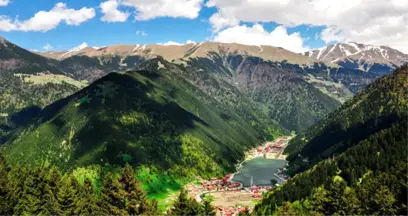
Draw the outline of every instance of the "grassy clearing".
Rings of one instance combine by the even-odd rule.
[[[69,77],[64,75],[50,74],[48,74],[40,73],[36,75],[26,74],[16,74],[14,75],[23,79],[25,83],[30,83],[34,85],[43,85],[49,83],[57,84],[61,84],[64,82],[68,84],[73,85],[79,88],[81,88],[85,87],[88,83],[85,81],[81,81],[81,82]]]

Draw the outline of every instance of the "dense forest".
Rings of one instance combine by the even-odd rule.
[[[309,131],[292,141],[289,150],[294,152],[290,156],[295,159],[289,166],[291,173],[298,173],[284,185],[270,192],[255,209],[254,214],[265,215],[275,214],[280,215],[311,215],[356,214],[378,214],[382,215],[407,214],[407,165],[406,160],[408,156],[406,148],[407,144],[407,82],[408,73],[407,66],[396,70],[393,74],[380,79],[365,90],[346,103],[338,110]],[[343,125],[342,136],[336,135],[336,128],[327,126],[340,119],[354,121],[354,124]],[[365,116],[376,116],[376,121],[363,121],[369,117],[358,120],[355,115],[361,115],[360,109],[364,111]],[[352,129],[359,121],[364,123],[366,129],[358,133]],[[317,145],[316,140],[326,135],[325,141]],[[302,157],[304,152],[309,153],[308,158]],[[318,134],[313,137],[307,137],[311,134]],[[307,142],[304,144],[297,144],[301,141]],[[319,153],[324,150],[327,155]],[[329,135],[333,136],[329,140]],[[393,118],[388,117],[392,114]]]
[[[408,188],[407,175],[407,163],[400,163],[397,167],[390,170],[390,172],[383,172],[379,171],[368,173],[357,183],[353,185],[349,185],[345,180],[337,176],[329,180],[319,187],[315,188],[307,198],[291,202],[285,201],[275,210],[274,215],[407,215],[407,192]],[[260,213],[258,208],[255,214]]]
[[[79,90],[83,84],[68,77],[61,75],[54,75],[62,80],[57,80],[46,74],[40,75],[17,74],[9,70],[1,70],[0,73],[0,144],[3,144],[10,136],[13,131],[24,126],[29,123],[31,119],[35,118],[40,113],[41,109],[58,100],[68,96]],[[36,82],[35,84],[32,80]]]
[[[330,114],[308,130],[291,141],[289,146],[284,151],[289,154],[288,160],[291,165],[291,170],[294,174],[300,172],[312,166],[321,160],[331,157],[335,154],[339,154],[373,134],[380,130],[387,128],[401,119],[406,118],[408,111],[408,96],[407,65],[398,69],[391,75],[386,76],[379,79],[345,103],[338,109]]]
[[[62,174],[57,167],[53,167],[30,169],[23,167],[10,167],[4,157],[0,153],[0,215],[161,215],[165,214],[170,215],[215,215],[214,209],[206,199],[201,205],[188,196],[183,189],[171,207],[165,212],[161,211],[156,200],[148,200],[145,193],[141,187],[141,183],[136,178],[134,169],[127,163],[116,176],[111,172],[106,172],[101,176],[102,182],[95,182],[95,180],[89,178],[81,179],[71,173]]]

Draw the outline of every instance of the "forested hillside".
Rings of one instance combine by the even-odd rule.
[[[365,139],[372,134],[382,129],[389,128],[390,126],[406,116],[408,111],[407,99],[408,91],[407,65],[396,70],[392,76],[386,76],[378,80],[359,93],[341,107],[312,127],[306,132],[291,140],[290,144],[286,150],[290,155],[288,159],[294,172],[299,172],[306,168],[315,164],[319,161],[340,153],[361,141]]]
[[[39,76],[31,75],[16,74],[11,71],[0,70],[0,144],[3,144],[9,137],[12,131],[26,125],[31,119],[36,117],[42,108],[79,90],[84,85],[77,81],[61,75],[47,74],[37,75]]]
[[[67,173],[63,174],[55,167],[44,167],[33,169],[28,169],[25,167],[11,167],[0,153],[0,214],[3,215],[163,215],[164,212],[158,208],[158,203],[155,199],[148,200],[146,194],[141,187],[141,182],[137,180],[133,168],[128,164],[117,173],[107,172],[102,175],[99,182],[85,176],[79,176],[74,173]],[[179,195],[171,207],[168,211],[168,215],[200,215],[204,216],[215,215],[213,208],[207,200],[200,204],[193,199],[187,196],[187,194],[182,190]]]
[[[395,214],[407,214],[407,170],[406,158],[408,157],[406,149],[407,140],[407,80],[408,74],[407,65],[396,70],[393,74],[380,79],[308,131],[291,142],[289,150],[290,154],[290,171],[296,175],[285,184],[269,193],[255,209],[254,213],[258,215],[268,215],[272,214],[291,215],[376,214],[390,215]],[[326,136],[326,139],[319,138]]]
[[[30,119],[36,116],[40,110],[51,103],[70,95],[77,91],[86,84],[76,80],[62,70],[57,60],[49,59],[26,50],[0,37],[0,145],[4,143],[10,136],[12,132],[30,121]]]
[[[269,120],[248,98],[236,91],[225,92],[222,96],[231,95],[227,102],[221,99],[219,101],[192,85],[179,75],[181,71],[162,59],[156,59],[145,65],[143,70],[121,74],[111,73],[80,91],[43,109],[36,122],[11,138],[5,145],[6,157],[12,165],[28,164],[38,167],[54,164],[64,170],[70,170],[76,167],[94,164],[109,166],[121,165],[128,162],[134,165],[144,165],[161,170],[168,170],[172,176],[186,176],[193,175],[214,176],[233,169],[235,163],[242,158],[244,150],[286,132],[275,123]]]

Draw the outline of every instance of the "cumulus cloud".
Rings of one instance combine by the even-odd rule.
[[[203,0],[123,0],[121,5],[123,5],[135,8],[136,12],[135,20],[146,20],[153,19],[159,17],[187,18],[192,19],[197,18],[203,4]]]
[[[215,31],[234,26],[241,22],[276,22],[280,24],[294,26],[305,24],[316,26],[327,26],[326,30],[322,32],[321,38],[326,41],[350,40],[377,45],[387,45],[408,52],[408,10],[408,0],[301,0],[253,0],[249,1],[243,0],[209,0],[206,4],[207,7],[215,7],[218,11],[209,19]]]
[[[46,51],[48,51],[53,49],[53,46],[48,43],[44,46],[43,45],[43,50]]]
[[[40,31],[45,32],[51,30],[55,28],[62,22],[64,22],[68,25],[77,26],[86,21],[93,18],[95,15],[95,9],[91,8],[84,7],[78,10],[72,9],[67,7],[66,3],[58,3],[49,11],[40,11],[36,13],[33,17],[29,19],[24,21],[14,20],[6,16],[0,16],[0,31]]]
[[[169,42],[161,43],[157,43],[160,45],[166,45],[164,46],[175,45],[180,46],[185,45],[183,43],[179,43],[174,41],[167,41]]]
[[[116,0],[108,0],[108,1],[101,3],[100,6],[101,10],[104,15],[101,18],[102,21],[107,22],[125,22],[128,18],[130,15],[130,13],[128,12],[122,12],[118,9],[119,5],[119,2]]]
[[[163,45],[167,46],[171,45],[182,46],[188,44],[192,44],[197,42],[191,40],[187,40],[186,43],[181,43],[173,41],[169,41],[164,43],[158,43],[159,45]]]
[[[0,7],[3,6],[7,6],[10,2],[10,0],[0,0]]]
[[[321,32],[321,38],[326,44],[332,42],[340,42],[344,41],[344,39],[341,35],[341,30],[340,30],[335,27],[329,27],[325,29]]]
[[[149,33],[145,33],[147,32],[141,30],[137,30],[136,33],[136,35],[145,36],[149,35],[147,34]]]
[[[249,45],[269,45],[277,47],[281,47],[296,53],[300,53],[309,50],[304,45],[304,40],[301,36],[299,32],[288,34],[286,27],[282,26],[276,27],[273,31],[269,32],[263,28],[262,24],[255,24],[251,27],[244,25],[240,25],[228,28],[221,31],[217,33],[214,37],[214,41],[218,42],[231,43],[237,43]]]

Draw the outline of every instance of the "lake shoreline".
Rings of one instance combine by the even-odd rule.
[[[289,136],[284,136],[286,137],[279,137],[272,141],[263,143],[263,144],[257,147],[251,149],[246,152],[245,153],[245,157],[242,161],[235,165],[236,172],[232,173],[229,178],[228,181],[232,183],[238,183],[242,184],[242,188],[244,188],[242,183],[234,180],[235,175],[239,174],[243,166],[243,164],[249,161],[259,158],[264,158],[268,160],[282,160],[287,162],[286,159],[286,155],[283,155],[283,152],[291,138],[293,137]],[[270,146],[276,147],[280,149],[276,152],[272,152],[266,151],[264,150],[271,147]],[[287,181],[282,178],[274,173],[274,177],[275,176],[282,181]],[[259,150],[261,147],[263,150],[261,153]]]

